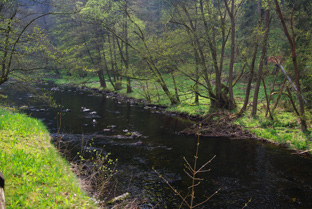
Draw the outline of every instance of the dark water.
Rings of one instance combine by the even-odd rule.
[[[132,196],[147,200],[147,204],[142,204],[142,208],[151,208],[157,204],[156,208],[178,208],[181,201],[153,171],[152,166],[167,179],[184,196],[188,194],[187,187],[191,184],[190,180],[184,172],[184,157],[192,161],[196,149],[197,137],[180,135],[176,133],[191,124],[187,121],[163,115],[154,110],[146,109],[142,106],[100,95],[95,96],[83,91],[78,91],[73,88],[61,88],[52,92],[53,98],[63,106],[62,110],[68,109],[72,110],[63,114],[61,122],[61,131],[69,136],[89,136],[95,132],[93,146],[103,148],[112,154],[112,158],[118,158],[118,174],[115,179],[118,192],[129,192]],[[205,199],[217,190],[222,188],[212,199],[198,208],[242,208],[251,199],[247,208],[312,208],[312,161],[292,154],[288,150],[252,140],[231,140],[224,138],[208,138],[200,137],[199,165],[203,164],[216,154],[216,158],[206,167],[212,170],[198,176],[204,179],[196,189],[196,204]],[[9,100],[13,98],[15,105],[19,106],[32,102],[33,106],[24,111],[34,117],[42,119],[53,134],[57,131],[57,111],[39,102],[35,102],[38,95],[26,93],[20,88],[15,89],[12,85],[1,86],[0,93],[9,94]],[[112,137],[117,135],[124,136],[126,128],[129,132],[137,132],[143,136],[131,139]],[[116,126],[113,132],[102,132],[112,125]],[[87,107],[91,112],[82,112],[81,107]],[[133,146],[137,142],[142,142],[141,146]],[[98,122],[93,124],[93,118]],[[52,88],[45,87],[48,91]],[[93,110],[97,113],[92,115]]]

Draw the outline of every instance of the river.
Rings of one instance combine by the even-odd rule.
[[[40,119],[46,124],[52,135],[56,133],[58,125],[61,124],[60,131],[65,138],[69,136],[78,138],[94,136],[93,146],[111,153],[111,158],[118,159],[117,168],[118,172],[114,179],[115,189],[120,193],[129,192],[132,196],[146,201],[140,208],[178,208],[181,201],[166,184],[152,169],[153,167],[167,179],[177,190],[186,195],[191,182],[190,178],[184,172],[184,157],[190,161],[194,160],[194,154],[196,149],[197,137],[181,135],[177,133],[190,125],[190,121],[162,114],[152,107],[147,108],[143,105],[119,99],[119,97],[96,94],[70,87],[42,86],[34,90],[21,87],[13,83],[1,85],[0,93],[8,95],[6,103],[17,106],[27,105],[24,111],[33,117]],[[242,208],[250,200],[247,208],[312,208],[312,160],[292,154],[292,151],[269,144],[262,143],[251,139],[232,140],[225,138],[200,137],[199,156],[199,166],[216,156],[206,167],[211,170],[200,175],[203,179],[196,189],[196,203],[204,200],[216,191],[221,189],[217,194],[198,208]],[[58,104],[62,104],[62,119],[57,116],[57,111],[36,98],[43,92],[48,92]],[[128,133],[135,133],[135,137],[125,137]]]

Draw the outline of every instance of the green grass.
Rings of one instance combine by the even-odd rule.
[[[70,169],[70,165],[61,157],[56,149],[50,142],[49,133],[41,121],[29,117],[23,114],[13,112],[4,108],[0,107],[0,168],[5,177],[5,195],[7,208],[96,208],[94,203],[81,188],[78,180]]]
[[[245,129],[253,133],[258,137],[264,138],[270,140],[268,141],[276,142],[280,144],[285,144],[292,148],[299,150],[312,150],[312,145],[311,134],[305,134],[300,131],[300,127],[297,120],[298,120],[296,116],[289,112],[282,112],[282,110],[279,114],[275,115],[274,120],[269,119],[260,113],[258,117],[252,118],[248,112],[242,117],[238,119],[235,123],[245,127]]]

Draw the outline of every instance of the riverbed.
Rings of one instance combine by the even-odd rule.
[[[185,197],[188,193],[191,180],[184,172],[185,166],[184,156],[192,164],[198,137],[182,135],[178,133],[185,128],[192,125],[191,121],[163,114],[156,107],[150,106],[130,100],[124,100],[113,94],[96,93],[71,87],[61,87],[53,85],[42,85],[35,88],[24,88],[12,83],[1,86],[0,93],[8,95],[6,102],[19,107],[23,107],[25,113],[41,120],[46,124],[52,135],[61,134],[64,140],[69,139],[75,142],[72,146],[72,159],[80,148],[79,143],[85,139],[93,139],[91,146],[111,153],[111,158],[118,159],[117,168],[118,172],[114,179],[116,195],[128,192],[134,197],[144,201],[140,207],[145,208],[177,208],[182,202],[166,184],[151,168],[155,168],[175,188]],[[243,208],[248,201],[248,208],[312,208],[312,160],[295,155],[289,150],[269,144],[265,144],[252,139],[241,139],[231,140],[227,138],[215,137],[200,137],[199,154],[199,167],[212,158],[216,156],[207,166],[208,171],[198,176],[203,179],[196,189],[196,203],[201,202],[220,189],[216,195],[198,208]],[[47,104],[47,99],[39,98],[45,93],[49,94],[60,107],[54,108]]]

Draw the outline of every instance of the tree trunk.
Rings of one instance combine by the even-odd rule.
[[[301,96],[301,91],[299,79],[299,71],[297,63],[296,55],[295,36],[293,26],[293,14],[295,7],[295,5],[294,5],[290,20],[291,22],[291,27],[292,37],[288,31],[287,27],[278,2],[279,1],[275,0],[275,2],[276,10],[281,21],[284,30],[284,34],[285,34],[288,40],[291,49],[293,66],[294,68],[294,74],[295,78],[296,90],[297,97],[299,101],[299,105],[300,113],[299,117],[301,122],[301,129],[303,132],[307,131],[307,126],[305,117],[304,112],[304,105],[303,100]]]
[[[194,103],[197,104],[199,103],[199,84],[198,86],[199,78],[199,59],[197,51],[195,49],[195,60],[196,64],[195,69],[195,83],[194,88],[195,98]]]
[[[273,91],[274,91],[276,81],[278,76],[279,68],[277,68],[276,74],[271,88],[270,93],[268,100],[268,104],[265,115],[267,117],[268,112],[270,109],[270,103]]]
[[[249,100],[250,93],[251,89],[251,85],[254,73],[255,59],[256,61],[257,56],[258,46],[259,46],[257,42],[254,48],[253,56],[249,72],[250,72],[250,75],[248,80],[248,84],[247,85],[245,98],[243,106],[240,111],[240,115],[241,114],[246,111],[246,110]]]
[[[231,56],[229,70],[229,81],[228,79],[229,87],[229,98],[230,102],[229,105],[229,109],[231,110],[235,108],[235,107],[231,105],[234,104],[233,85],[233,74],[234,70],[235,52],[235,25],[234,6],[234,0],[232,0],[231,10],[230,11],[229,6],[226,0],[224,0],[225,5],[231,20]]]
[[[257,114],[257,110],[258,96],[262,78],[263,75],[262,74],[265,58],[267,49],[267,45],[269,32],[270,14],[270,11],[269,6],[268,6],[267,6],[265,14],[265,30],[262,48],[262,52],[261,57],[258,74],[257,79],[257,81],[255,89],[253,101],[252,116],[256,116]],[[269,5],[270,0],[268,0],[268,5]]]
[[[100,81],[100,85],[102,88],[106,88],[107,87],[106,82],[104,76],[103,69],[100,69],[97,73]]]
[[[267,93],[267,91],[265,83],[264,78],[262,78],[262,81],[264,89],[266,99],[267,105],[267,110],[269,113],[270,119],[273,120],[273,118],[270,108],[269,103],[270,105],[269,97]]]
[[[126,44],[125,45],[125,51],[126,55],[125,62],[126,74],[130,73],[129,72],[129,51],[128,47],[129,48],[128,44]],[[125,22],[126,20],[125,25],[125,39],[127,43],[129,42],[128,30],[128,26],[127,17],[125,14]],[[132,93],[131,80],[129,76],[127,78],[127,94]],[[128,7],[128,4],[126,1],[126,11]]]
[[[285,78],[281,87],[280,86],[280,90],[278,96],[274,105],[272,109],[273,112],[276,108],[278,104],[282,94],[284,90],[284,88],[286,84],[286,78]]]
[[[178,91],[178,90],[175,78],[173,73],[171,70],[171,75],[174,85],[175,92],[175,96],[177,101],[180,102]]]
[[[115,84],[110,74],[108,66],[108,62],[106,58],[106,54],[105,49],[103,49],[103,53],[104,67],[108,77],[109,82],[110,82],[114,89],[115,89]],[[105,40],[105,36],[103,36],[103,40]],[[109,39],[108,40],[109,42]]]

